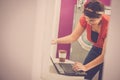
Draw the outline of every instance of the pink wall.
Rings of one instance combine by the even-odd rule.
[[[99,0],[102,1],[105,5],[110,6],[111,4],[111,0]]]
[[[72,31],[73,22],[74,10],[74,5],[76,4],[76,0],[61,0],[61,5],[60,16],[59,29],[58,33],[58,37],[60,37],[70,34]],[[68,55],[67,53],[67,59],[69,59],[70,48],[70,44],[58,44],[57,47],[57,53],[56,57],[58,57],[58,51],[59,49],[63,49],[67,50]]]

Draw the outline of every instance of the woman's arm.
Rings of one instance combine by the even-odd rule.
[[[101,55],[100,54],[97,58],[85,65],[81,64],[83,63],[77,62],[75,63],[73,67],[74,70],[77,71],[81,70],[86,71],[87,71],[102,63],[104,61],[104,57],[106,45],[106,39],[103,45],[103,49]]]
[[[78,23],[76,27],[72,33],[71,34],[64,37],[59,38],[54,40],[52,40],[52,44],[60,43],[63,44],[68,44],[73,42],[76,41],[83,32],[83,31],[86,29],[82,27],[78,21]]]
[[[97,58],[85,65],[84,65],[86,69],[86,71],[89,70],[94,67],[102,63],[103,63],[104,59],[105,52],[106,48],[105,50],[106,46],[106,38],[105,41],[103,45],[103,49],[101,55],[97,57]]]

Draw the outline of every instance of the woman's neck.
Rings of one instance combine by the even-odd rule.
[[[92,25],[94,26],[90,26],[92,27],[92,31],[98,32],[99,34],[101,27],[101,25]]]

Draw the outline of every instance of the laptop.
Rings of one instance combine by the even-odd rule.
[[[72,69],[72,65],[74,64],[68,63],[54,63],[54,62],[52,58],[50,58],[54,66],[58,73],[58,74],[72,76],[85,76],[87,74],[83,71],[75,71]]]

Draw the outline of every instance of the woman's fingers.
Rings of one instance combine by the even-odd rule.
[[[85,66],[81,63],[79,62],[75,62],[74,66],[73,64],[73,69],[74,71],[78,71],[82,70],[85,71]]]
[[[84,65],[80,64],[82,63],[76,62],[75,63],[73,66],[73,70],[78,71],[82,69],[80,68]]]
[[[51,44],[56,44],[57,42],[56,38],[55,40],[53,40],[52,39]]]

